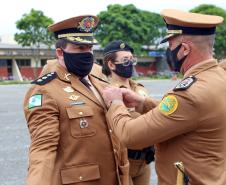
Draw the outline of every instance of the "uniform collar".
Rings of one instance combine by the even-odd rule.
[[[218,65],[218,63],[216,59],[208,59],[193,66],[187,71],[186,72],[184,75],[184,79],[185,78],[189,76],[195,76],[200,73],[209,69]]]

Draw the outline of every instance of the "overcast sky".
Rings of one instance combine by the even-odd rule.
[[[179,9],[187,11],[201,4],[213,4],[226,10],[226,0],[129,0],[68,0],[9,0],[5,0],[1,3],[0,18],[0,35],[14,35],[15,32],[17,32],[15,22],[21,18],[24,13],[29,13],[32,8],[43,11],[45,15],[52,18],[55,22],[60,21],[64,19],[79,15],[89,14],[93,14],[95,15],[102,11],[106,10],[109,4],[116,4],[116,3],[124,5],[127,4],[134,4],[137,8],[154,12],[159,13],[162,9],[166,8],[170,8]]]

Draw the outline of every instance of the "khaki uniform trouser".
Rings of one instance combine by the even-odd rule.
[[[137,160],[129,159],[130,164],[129,175],[130,175],[129,180],[129,185],[150,185],[150,177],[151,173],[150,175],[150,165],[147,165],[145,161],[146,160]]]

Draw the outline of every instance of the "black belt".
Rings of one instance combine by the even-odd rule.
[[[148,164],[153,161],[154,161],[154,147],[149,147],[147,148],[146,148],[142,150],[134,150],[128,149],[128,158],[136,160],[145,160],[147,164]]]

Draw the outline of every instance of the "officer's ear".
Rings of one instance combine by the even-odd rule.
[[[108,66],[111,71],[114,70],[116,69],[114,68],[116,68],[114,63],[110,60],[109,62],[108,60]]]
[[[61,48],[56,48],[55,54],[56,52],[56,57],[59,59],[63,57],[63,52]]]
[[[183,56],[181,57],[187,56],[191,51],[191,45],[190,47],[189,43],[184,42],[182,43],[182,47],[181,51]]]

